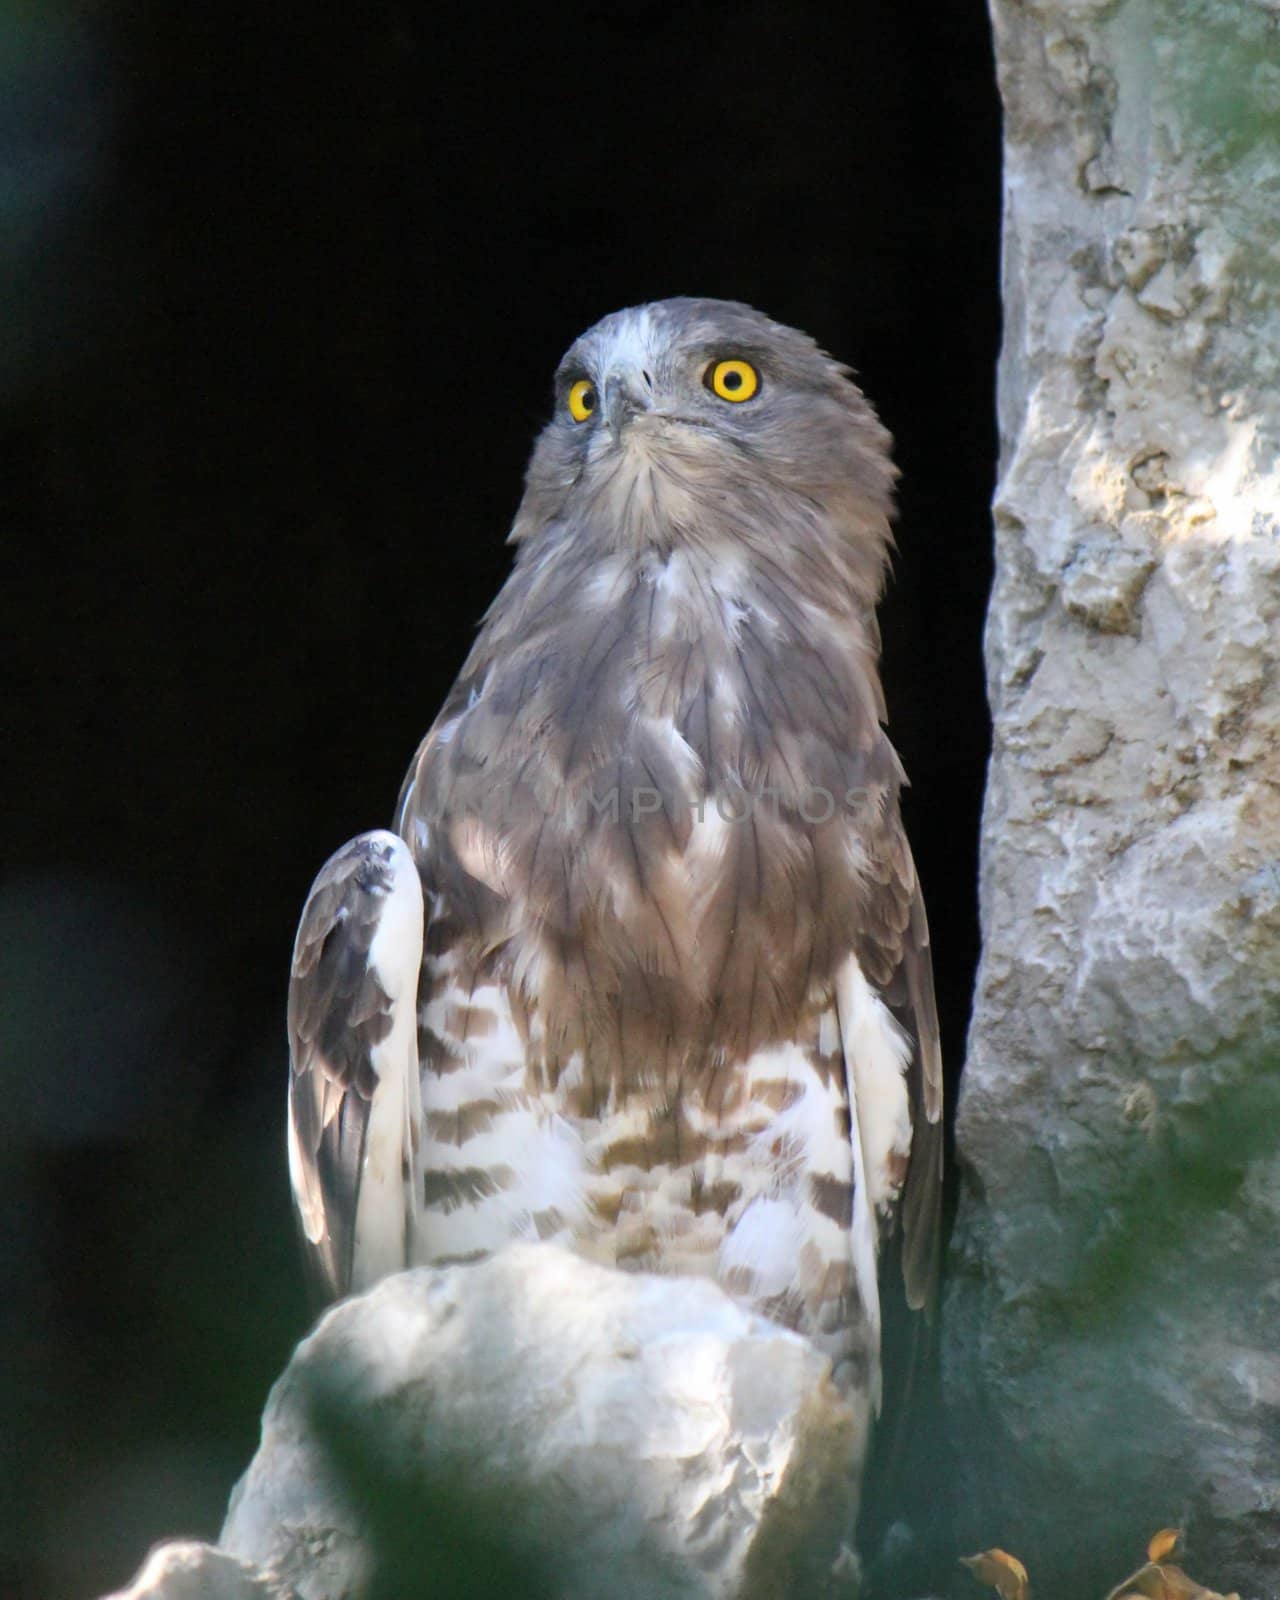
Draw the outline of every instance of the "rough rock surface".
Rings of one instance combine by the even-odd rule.
[[[277,1576],[303,1600],[411,1593],[429,1572],[432,1594],[452,1593],[446,1575],[456,1567],[470,1578],[456,1593],[694,1597],[819,1592],[840,1545],[852,1419],[831,1385],[828,1362],[804,1340],[738,1308],[710,1282],[618,1274],[544,1244],[512,1247],[487,1263],[403,1273],[330,1311],[298,1351],[268,1400],[259,1452],[233,1495],[221,1542],[227,1551]]]
[[[1263,0],[991,0],[1006,124],[1005,337],[1000,376],[1002,463],[996,504],[997,576],[986,641],[995,741],[983,830],[983,958],[957,1130],[964,1175],[949,1294],[946,1375],[969,1488],[964,1538],[1017,1551],[1042,1585],[1114,1576],[1161,1524],[1189,1525],[1197,1570],[1217,1588],[1273,1594],[1280,1556],[1280,674],[1280,3]]]
[[[203,1543],[192,1541],[172,1541],[159,1545],[151,1552],[135,1580],[127,1589],[108,1596],[105,1600],[295,1600],[286,1587],[222,1551]]]

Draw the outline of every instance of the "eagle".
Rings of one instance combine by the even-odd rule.
[[[288,1169],[311,1275],[322,1299],[340,1298],[408,1265],[473,1262],[515,1240],[554,1240],[616,1269],[710,1276],[739,1301],[816,1342],[868,1431],[880,1404],[882,1292],[927,1315],[937,1277],[942,1166],[942,1074],[926,912],[898,806],[905,774],[884,729],[876,607],[886,578],[895,477],[888,434],[847,370],[806,336],[738,302],[676,297],[608,315],[573,344],[555,374],[553,414],[534,446],[513,528],[514,566],[404,780],[392,830],[363,834],[337,852],[316,877],[298,926],[289,991]]]

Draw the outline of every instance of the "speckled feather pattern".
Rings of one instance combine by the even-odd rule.
[[[676,299],[610,316],[570,349],[557,376],[556,413],[536,444],[513,530],[516,562],[404,783],[396,825],[419,867],[427,912],[417,1019],[422,1103],[419,1260],[471,1260],[514,1238],[555,1238],[618,1267],[711,1275],[750,1305],[820,1340],[849,1388],[875,1398],[879,1355],[878,1246],[899,1228],[908,1299],[924,1304],[936,1270],[941,1084],[925,913],[897,807],[902,771],[884,730],[874,610],[886,572],[893,479],[888,436],[846,371],[802,335],[732,303]],[[712,395],[702,381],[709,363],[732,354],[759,370],[760,393],[739,406]],[[598,410],[574,423],[564,397],[581,378],[596,386]]]
[[[434,897],[419,1034],[428,1122],[429,1237],[440,1256],[469,1255],[513,1234],[567,1237],[596,1258],[658,1270],[708,1272],[785,1322],[832,1339],[842,1359],[869,1364],[874,1320],[850,1258],[853,1174],[847,1080],[835,1007],[836,972],[848,956],[916,1031],[934,1032],[931,998],[904,968],[920,927],[919,890],[898,815],[899,763],[883,729],[874,612],[886,565],[892,480],[887,436],[849,377],[806,339],[739,307],[676,301],[607,319],[566,356],[560,383],[583,373],[604,393],[613,371],[648,373],[657,402],[632,414],[616,439],[603,424],[581,429],[558,415],[537,444],[514,529],[518,560],[405,784],[398,821]],[[729,407],[697,388],[695,371],[719,350],[747,354],[764,374],[760,409]],[[906,1151],[880,1189],[895,1202],[903,1185]]]

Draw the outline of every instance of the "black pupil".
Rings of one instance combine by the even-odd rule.
[[[593,386],[587,385],[582,390],[580,396],[580,404],[583,410],[589,411],[593,409],[595,404],[595,392]]]
[[[727,389],[734,390],[742,386],[743,381],[743,377],[740,371],[733,369],[724,374],[722,380],[723,386]]]

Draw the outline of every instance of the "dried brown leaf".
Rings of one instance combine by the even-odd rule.
[[[1165,1576],[1166,1569],[1154,1562],[1147,1562],[1116,1585],[1109,1593],[1105,1600],[1123,1600],[1123,1596],[1136,1596],[1143,1600],[1174,1600],[1176,1592],[1167,1586]]]
[[[1238,1600],[1238,1596],[1224,1596],[1198,1583],[1177,1566],[1165,1564],[1160,1569],[1165,1579],[1166,1587],[1164,1600]]]
[[[1133,1600],[1134,1596],[1141,1600],[1150,1600],[1153,1592],[1150,1588],[1144,1586],[1144,1580],[1148,1580],[1148,1575],[1158,1570],[1150,1562],[1128,1575],[1111,1589],[1105,1600]]]
[[[1028,1600],[1029,1584],[1027,1571],[1019,1560],[999,1548],[993,1548],[972,1556],[958,1558],[978,1580],[994,1588],[1002,1600]]]
[[[1108,1594],[1107,1600],[1231,1600],[1199,1584],[1178,1566],[1151,1561],[1127,1577]]]

